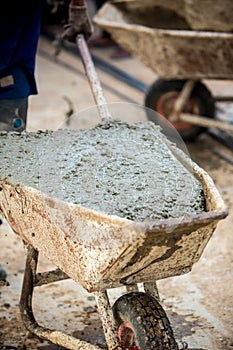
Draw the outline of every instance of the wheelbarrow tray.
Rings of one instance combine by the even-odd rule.
[[[158,13],[162,9],[156,6],[155,2],[149,1],[142,2],[138,1],[117,1],[108,2],[100,9],[94,17],[94,22],[100,27],[110,33],[113,39],[129,52],[133,54],[147,66],[153,70],[156,74],[165,79],[233,79],[233,33],[227,32],[220,32],[189,30],[185,21],[181,21],[181,17],[173,15],[165,24],[161,23],[161,19],[164,13]],[[173,11],[177,10],[179,3],[173,5],[168,1]],[[164,29],[164,25],[169,27]]]
[[[49,197],[33,187],[21,186],[12,183],[0,177],[0,210],[8,221],[14,232],[45,256],[55,265],[70,277],[89,291],[100,290],[115,287],[126,284],[131,284],[162,279],[168,277],[187,273],[195,262],[197,262],[216,227],[218,221],[227,215],[226,207],[212,180],[207,173],[185,156],[182,160],[183,152],[177,150],[177,159],[181,159],[183,164],[193,168],[194,174],[202,183],[206,205],[205,212],[175,219],[164,219],[153,222],[137,222],[106,214],[75,204]]]

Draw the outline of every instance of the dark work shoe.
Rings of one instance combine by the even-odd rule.
[[[0,264],[0,281],[5,281],[7,276],[7,273],[6,272]]]

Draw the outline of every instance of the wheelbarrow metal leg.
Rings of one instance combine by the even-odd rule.
[[[20,307],[21,317],[24,324],[27,330],[40,338],[50,341],[55,344],[62,346],[70,350],[76,350],[80,349],[85,350],[96,350],[101,349],[99,347],[73,337],[59,331],[53,330],[40,326],[36,321],[33,313],[32,306],[32,300],[34,285],[35,280],[36,282],[36,272],[38,257],[38,252],[31,246],[27,244],[27,254],[25,270],[20,302]]]
[[[149,294],[155,299],[159,302],[160,302],[160,298],[156,282],[147,282],[143,283],[143,284],[145,292]]]
[[[108,348],[110,350],[122,349],[120,346],[117,332],[117,328],[115,322],[107,293],[107,291],[99,291],[101,292],[96,292],[94,293],[96,298],[97,305],[99,313],[102,323]]]
[[[180,115],[183,108],[186,102],[189,98],[196,83],[196,81],[194,80],[187,80],[187,82],[185,83],[183,88],[179,96],[176,100],[174,104],[173,110],[171,114],[170,116],[169,114],[169,120],[172,122],[176,122],[180,120]]]
[[[21,295],[19,306],[20,304],[20,307],[21,317],[27,329],[33,333],[35,328],[37,325],[32,310],[32,298],[36,273],[37,264],[38,260],[38,251],[29,245],[26,246],[27,250],[27,255],[25,269],[24,277]]]

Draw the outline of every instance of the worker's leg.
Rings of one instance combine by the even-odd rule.
[[[6,280],[7,274],[3,267],[0,265],[0,281],[5,281]]]
[[[28,98],[20,98],[18,99],[0,99],[0,131],[16,131],[20,132],[26,129],[27,114],[28,104]]]
[[[0,264],[0,281],[4,281],[5,280],[7,276],[6,272]],[[4,224],[3,223],[1,216],[0,217],[0,225]]]
[[[16,131],[20,132],[25,130],[26,126],[27,114],[28,102],[28,98],[22,98],[18,99],[0,99],[0,131]],[[0,281],[4,281],[7,276],[6,272],[0,264]],[[0,214],[0,225],[2,225],[3,221]]]

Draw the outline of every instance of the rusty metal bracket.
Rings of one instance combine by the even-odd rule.
[[[56,269],[54,270],[41,273],[37,273],[35,276],[34,287],[43,285],[59,281],[71,278],[69,276],[59,269]]]

